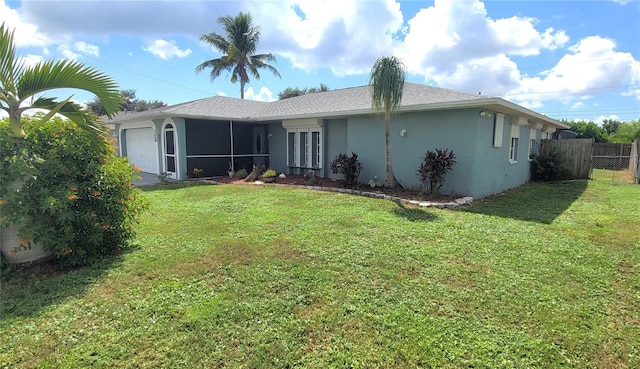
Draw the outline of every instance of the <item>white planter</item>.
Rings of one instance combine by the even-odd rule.
[[[19,225],[12,225],[0,229],[0,244],[3,258],[13,264],[33,262],[49,257],[52,253],[44,249],[43,245],[31,243],[31,245],[20,245],[18,234],[20,227]]]
[[[44,246],[40,244],[36,244],[32,242],[30,244],[22,245],[20,243],[20,238],[17,236],[22,225],[17,224],[13,224],[4,228],[0,228],[0,250],[4,259],[13,264],[33,262],[46,258],[53,254],[49,251],[45,250]],[[22,188],[24,181],[17,181],[9,186],[12,190],[18,190]]]

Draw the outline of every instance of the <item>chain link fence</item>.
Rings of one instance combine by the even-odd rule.
[[[634,183],[634,179],[633,172],[630,167],[630,163],[633,162],[632,158],[635,158],[637,163],[638,158],[630,156],[619,156],[610,155],[606,156],[592,156],[592,171],[590,177],[594,179],[609,180],[609,179],[614,183]]]

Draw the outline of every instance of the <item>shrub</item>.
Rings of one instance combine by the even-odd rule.
[[[531,179],[534,181],[555,181],[568,178],[568,171],[562,166],[559,152],[557,150],[553,150],[548,153],[542,153],[534,156],[530,162],[530,167]]]
[[[27,118],[24,122],[28,137],[19,143],[7,137],[8,120],[0,121],[0,143],[2,150],[1,156],[2,214],[0,225],[5,226],[12,223],[28,225],[20,230],[20,238],[43,245],[56,256],[61,264],[70,265],[86,264],[94,258],[119,250],[134,237],[134,227],[140,214],[149,205],[139,190],[132,185],[132,181],[138,177],[136,170],[125,158],[116,157],[113,145],[107,140],[91,140],[89,136],[95,133],[80,129],[75,125],[57,117],[35,131],[30,132],[31,120]],[[7,184],[25,180],[20,192],[8,189]]]
[[[422,162],[417,172],[417,176],[427,191],[428,195],[432,196],[437,194],[439,190],[443,185],[446,174],[453,168],[456,162],[454,152],[447,149],[436,149],[435,152],[429,150],[426,152]]]
[[[237,171],[236,171],[233,177],[236,178],[243,178],[247,177],[248,173],[247,172],[244,168]]]
[[[361,169],[361,164],[356,153],[352,152],[351,157],[344,153],[341,153],[335,157],[335,158],[330,164],[330,169],[332,173],[341,175],[345,186],[354,187],[358,184],[357,183]]]
[[[262,177],[275,177],[277,173],[276,172],[274,169],[267,169],[262,175]]]
[[[188,178],[199,178],[203,177],[204,173],[204,169],[194,168],[192,170],[187,172],[186,174]]]

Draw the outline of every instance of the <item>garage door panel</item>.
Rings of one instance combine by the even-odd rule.
[[[127,156],[132,163],[143,171],[150,173],[158,174],[159,172],[158,168],[157,145],[153,138],[153,128],[135,128],[135,129],[126,129],[126,144]]]

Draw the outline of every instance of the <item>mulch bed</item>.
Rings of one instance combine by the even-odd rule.
[[[371,188],[367,185],[361,184],[356,190],[378,193],[381,193],[409,200],[441,202],[451,202],[460,196],[439,195],[435,197],[430,198],[425,194],[418,191],[414,191],[400,188],[396,189],[386,189],[382,187]],[[262,184],[269,185],[274,183],[264,183],[259,180],[255,182],[246,182],[242,179],[221,176],[211,178],[216,182],[223,184],[242,185]],[[275,183],[281,185],[300,186],[304,186],[304,177],[301,175],[287,175],[287,178],[277,178]],[[320,177],[316,176],[314,186],[337,188],[346,188],[340,180]]]

